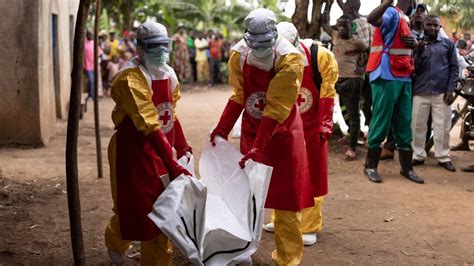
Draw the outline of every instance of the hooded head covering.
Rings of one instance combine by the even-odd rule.
[[[142,46],[147,51],[147,44],[165,44],[169,46],[170,40],[168,36],[167,30],[165,26],[159,23],[151,21],[146,21],[138,27],[137,34],[137,40],[138,44]]]
[[[171,47],[170,39],[168,35],[166,27],[162,24],[151,21],[146,21],[138,27],[137,34],[137,41],[138,45],[142,48],[144,53],[139,51],[138,55],[141,60],[147,67],[164,65],[169,59],[169,54]]]
[[[276,39],[278,35],[276,27],[276,16],[271,10],[263,8],[258,9],[254,10],[245,18],[244,23],[246,30],[244,35],[244,39],[248,46],[253,49],[264,48],[269,48],[274,46]]]
[[[299,35],[297,30],[293,23],[285,22],[280,22],[277,26],[278,33],[283,37],[286,39],[296,47],[298,45],[299,39]]]

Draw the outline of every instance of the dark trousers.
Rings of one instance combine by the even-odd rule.
[[[365,125],[370,126],[370,122],[372,117],[372,96],[370,83],[368,74],[363,82],[361,96],[361,106],[365,119]],[[349,125],[349,117],[346,108],[343,103],[340,103],[341,112],[343,116],[344,120],[347,125]]]
[[[218,83],[219,79],[219,68],[218,66],[220,62],[220,59],[212,58],[210,60],[210,73],[211,83],[214,84]]]
[[[362,109],[365,119],[365,125],[369,126],[372,116],[372,109],[371,111],[372,105],[372,96],[370,83],[369,79],[369,75],[366,75],[364,82],[364,84],[362,90],[362,99],[363,103],[362,104]]]
[[[197,64],[195,60],[195,50],[190,48],[189,51],[190,64],[192,69],[192,73],[193,81],[197,81]]]
[[[102,85],[103,85],[104,92],[107,92],[109,88],[109,84],[108,79],[109,81],[108,68],[108,60],[102,60],[100,64],[101,68]]]
[[[361,78],[340,78],[336,84],[336,90],[339,95],[340,105],[345,107],[346,112],[348,117],[348,122],[350,138],[350,148],[355,149],[357,145],[357,142],[360,130],[360,117],[359,112],[360,108],[359,106],[363,81]]]

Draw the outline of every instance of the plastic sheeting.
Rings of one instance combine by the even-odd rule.
[[[171,183],[155,202],[152,211],[148,216],[188,258],[194,265],[225,265],[234,264],[246,260],[256,251],[261,236],[264,213],[264,205],[273,168],[249,160],[244,169],[240,169],[238,163],[243,156],[228,142],[217,136],[215,148],[209,142],[205,146],[199,164],[201,180],[187,176],[180,176]],[[186,166],[193,165],[189,159]],[[186,163],[184,159],[181,163]]]
[[[193,176],[195,176],[194,161],[194,156],[190,152],[186,152],[186,154],[181,157],[178,161],[178,163],[182,166]]]
[[[232,137],[235,138],[240,138],[241,136],[241,130],[242,120],[243,112],[242,112],[239,117],[235,124],[234,125],[232,132]]]

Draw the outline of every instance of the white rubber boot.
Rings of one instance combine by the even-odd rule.
[[[302,236],[303,242],[305,246],[311,246],[315,244],[316,244],[317,240],[317,234],[315,233],[310,233],[308,234],[303,234]]]
[[[274,228],[274,223],[270,223],[266,224],[263,224],[263,229],[267,232],[274,233],[275,229]]]

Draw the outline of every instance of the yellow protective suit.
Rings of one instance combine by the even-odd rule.
[[[303,65],[301,64],[302,56],[290,43],[284,40],[282,44],[276,44],[274,55],[264,59],[260,59],[253,57],[248,46],[242,40],[233,47],[231,53],[228,65],[229,73],[229,83],[233,88],[233,93],[230,99],[235,102],[244,105],[243,70],[243,66],[245,62],[262,70],[269,71],[273,68],[276,73],[269,85],[266,95],[268,101],[262,115],[273,119],[281,123],[289,116],[299,92],[303,70]],[[302,232],[301,223],[302,212],[275,210],[275,239],[276,249],[272,253],[272,261],[278,265],[295,265],[300,264],[303,254],[303,242],[301,236]],[[294,79],[294,73],[301,74],[298,78]]]
[[[262,116],[277,120],[281,125],[289,115],[296,100],[301,84],[302,74],[302,70],[293,70],[302,66],[298,63],[302,60],[302,55],[295,49],[290,51],[282,45],[277,46],[276,57],[269,57],[262,61],[250,55],[247,57],[249,49],[242,40],[232,49],[228,65],[229,73],[229,84],[233,89],[233,93],[230,99],[235,102],[245,106],[244,95],[242,69],[243,65],[246,59],[248,64],[268,71],[273,67],[277,75],[271,80],[267,93],[266,91],[267,104],[263,112]],[[293,78],[295,73],[299,74],[297,79]]]
[[[318,71],[320,72],[322,80],[321,87],[319,90],[319,98],[335,98],[336,93],[335,84],[338,79],[338,68],[337,63],[332,52],[325,48],[320,46],[318,50],[317,58],[318,64]],[[303,233],[316,233],[321,231],[323,226],[322,215],[322,207],[324,200],[324,196],[314,198],[315,203],[314,207],[305,209],[302,216],[302,221]],[[311,47],[313,40],[309,39],[300,40],[307,47]],[[306,66],[310,64],[305,55],[303,64]],[[300,52],[304,53],[300,46],[298,48]],[[327,174],[327,168],[326,171],[320,171]],[[327,182],[326,184],[326,193],[327,191]]]
[[[303,234],[320,232],[323,228],[322,210],[322,206],[324,202],[324,197],[315,197],[314,200],[314,207],[303,209],[301,217],[302,229],[301,231]],[[275,210],[273,210],[271,218],[271,223],[275,223]]]
[[[135,127],[146,135],[151,133],[160,128],[157,111],[152,101],[152,92],[150,88],[146,74],[137,66],[123,70],[117,75],[112,82],[111,96],[117,104],[112,113],[112,119],[116,127],[127,115],[132,120]],[[128,240],[123,240],[120,233],[119,220],[117,213],[117,209],[116,166],[116,133],[111,138],[108,149],[108,156],[110,168],[110,176],[112,196],[114,204],[113,210],[114,214],[111,218],[105,229],[105,244],[109,250],[122,254],[126,252],[132,242]],[[172,253],[173,249],[171,243],[164,234],[160,234],[151,240],[141,242],[141,265],[172,265]],[[179,87],[176,81],[173,93],[173,111],[175,112],[176,103],[180,97]]]
[[[318,50],[317,58],[318,60],[318,69],[321,75],[322,79],[321,87],[319,92],[320,94],[320,98],[335,98],[336,93],[335,86],[339,76],[339,72],[337,62],[332,52],[321,45]],[[314,41],[310,39],[305,39],[301,41],[309,48]],[[304,64],[306,67],[309,63],[306,57],[304,59]],[[303,53],[305,51],[300,51]]]
[[[312,233],[316,233],[321,231],[323,227],[322,210],[322,206],[324,202],[324,197],[317,197],[315,198],[314,199],[315,203],[314,207],[308,208],[303,210],[302,215],[302,232],[303,234]]]
[[[321,47],[318,51],[318,69],[321,74],[322,80],[321,87],[319,90],[320,98],[334,98],[336,93],[335,88],[335,84],[338,78],[338,68],[334,57],[330,51]],[[301,233],[305,234],[310,233],[316,233],[321,231],[323,227],[322,211],[322,207],[324,200],[324,196],[314,198],[314,206],[303,210],[301,217],[301,223],[302,227],[299,233],[295,231],[296,235],[301,238]],[[275,217],[276,217],[278,211],[272,211],[272,217],[271,221],[275,226],[275,232],[277,226]],[[307,47],[311,46],[313,40],[302,40]],[[306,68],[310,63],[305,55],[303,62]],[[298,50],[304,55],[304,50]]]
[[[132,60],[134,66],[130,68],[125,69],[118,73],[112,81],[111,86],[117,88],[111,91],[111,96],[117,104],[112,112],[112,119],[116,127],[123,119],[128,114],[133,121],[135,126],[138,130],[143,131],[146,135],[156,130],[160,125],[157,113],[156,108],[151,101],[151,78],[144,68],[140,64],[136,58]],[[162,67],[164,70],[159,77],[154,78],[161,79],[169,78],[172,88],[172,103],[175,120],[176,118],[176,106],[181,96],[178,81],[171,67],[166,65]]]

